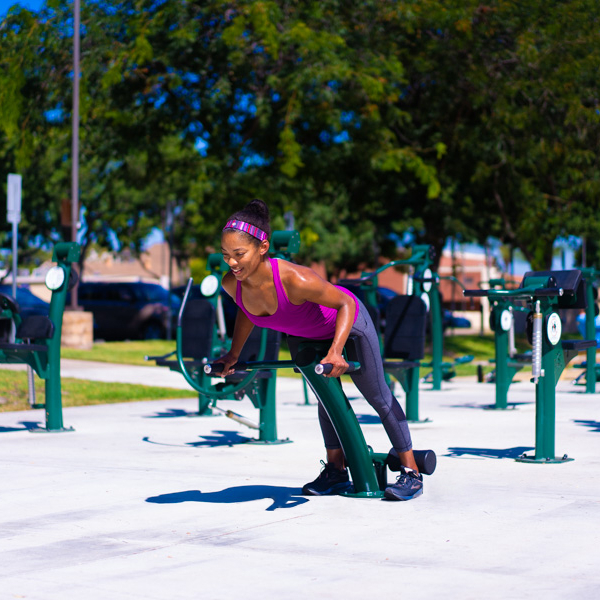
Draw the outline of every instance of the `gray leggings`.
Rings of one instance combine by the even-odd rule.
[[[386,383],[381,356],[378,336],[371,318],[365,306],[359,301],[360,310],[350,335],[355,336],[358,345],[363,367],[355,373],[348,374],[361,393],[378,414],[394,449],[398,452],[406,452],[412,448],[411,438],[405,414],[402,408]],[[319,420],[326,449],[340,449],[341,445],[334,427],[322,404],[319,401],[318,410]]]

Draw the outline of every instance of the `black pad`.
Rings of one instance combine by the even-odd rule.
[[[188,300],[182,318],[182,356],[199,360],[212,356],[212,341],[213,333],[216,321],[216,311],[214,306],[206,298],[194,298]]]
[[[49,339],[53,336],[55,328],[51,320],[46,315],[32,315],[24,320],[18,328],[15,336],[19,339],[31,340],[36,339]]]
[[[414,458],[420,473],[430,475],[435,471],[437,463],[437,458],[435,452],[432,450],[413,450]],[[399,459],[396,451],[392,448],[387,457],[385,463],[391,471],[398,471],[402,470],[402,465]]]
[[[398,358],[410,360],[419,360],[424,357],[427,314],[427,307],[420,297],[400,295],[393,298],[388,304],[386,311],[386,324],[384,336],[384,347],[383,354],[384,358]]]
[[[261,336],[264,328],[254,327],[240,354],[239,362],[253,362],[259,360],[259,355]],[[281,338],[281,333],[267,328],[267,343],[263,360],[267,361],[278,360]]]
[[[25,351],[26,352],[48,352],[48,347],[44,345],[40,344],[11,343],[0,343],[0,351],[8,353],[13,353],[17,355],[21,354]]]
[[[558,307],[563,308],[576,308],[583,309],[587,307],[585,281],[582,276],[581,271],[574,269],[572,270],[529,272],[525,273],[519,288],[528,286],[526,279],[533,277],[542,277],[553,278],[555,282],[555,287],[564,289],[564,295],[558,298]]]
[[[597,343],[596,340],[562,340],[562,348],[566,350],[576,350],[578,351],[593,347],[596,347]]]

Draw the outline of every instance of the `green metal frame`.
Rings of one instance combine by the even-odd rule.
[[[442,277],[431,271],[434,257],[433,247],[429,245],[413,245],[410,258],[392,261],[371,272],[363,272],[357,280],[362,286],[366,304],[376,307],[377,303],[376,291],[378,284],[378,275],[389,267],[408,266],[413,268],[411,294],[422,298],[425,294],[428,300],[431,328],[432,358],[430,362],[420,361],[420,367],[428,367],[432,368],[431,375],[432,389],[436,391],[441,390],[442,381],[452,378],[455,374],[454,365],[474,360],[472,356],[462,357],[453,362],[443,361],[443,339],[442,304],[439,283],[442,279],[452,281],[460,286],[464,291],[464,286],[457,278],[450,276]],[[410,405],[418,404],[418,389],[406,382],[412,379],[412,374],[400,381],[407,394],[413,394],[410,401]],[[382,347],[381,334],[380,341]]]
[[[391,267],[412,266],[416,275],[422,275],[431,265],[433,261],[433,248],[428,245],[415,245],[409,258],[390,262],[372,272],[363,272],[358,280],[364,293],[364,301],[367,306],[377,307],[377,300],[378,274]],[[411,422],[425,422],[429,420],[419,420],[419,392],[420,370],[421,361],[409,361],[417,363],[414,367],[402,367],[400,363],[395,367],[390,360],[388,365],[384,367],[387,384],[391,386],[390,375],[400,383],[406,395],[406,412],[407,420]],[[432,314],[432,321],[433,343],[436,349],[443,334],[441,330],[441,311],[438,318]],[[417,276],[413,284],[412,295],[421,296],[424,292],[423,287],[424,281]],[[382,333],[378,331],[381,352],[383,352],[383,338]],[[433,278],[429,282],[433,285]],[[305,392],[305,401],[307,396]]]
[[[352,477],[354,489],[344,494],[352,497],[379,498],[383,496],[379,472],[385,471],[384,459],[388,455],[375,455],[367,444],[355,414],[344,392],[338,379],[325,377],[316,373],[315,368],[327,353],[329,345],[317,342],[301,342],[295,361],[258,361],[241,365],[239,367],[250,370],[257,370],[287,368],[297,368],[324,407],[332,422],[344,451]],[[376,469],[374,462],[380,463]]]
[[[580,268],[583,277],[586,283],[586,291],[587,305],[585,310],[586,318],[586,322],[585,339],[596,341],[595,314],[595,301],[593,291],[593,283],[600,279],[600,270],[592,267]],[[596,388],[597,374],[596,363],[597,343],[596,346],[587,348],[586,353],[586,365],[585,369],[586,385],[586,393],[596,393]]]
[[[176,363],[171,369],[181,373],[190,386],[198,393],[198,416],[206,417],[217,416],[217,410],[243,423],[248,424],[246,419],[230,411],[220,411],[217,406],[217,401],[223,399],[238,400],[245,395],[250,399],[255,408],[259,410],[258,439],[253,442],[267,444],[290,443],[289,439],[278,439],[276,419],[276,374],[269,378],[258,378],[256,370],[248,373],[242,380],[234,383],[222,382],[215,383],[215,379],[207,375],[201,367],[196,366],[188,368],[181,353],[182,343],[182,329],[179,323],[176,333],[177,346],[175,351]],[[285,230],[272,232],[270,256],[288,260],[300,250],[300,236],[297,230]],[[229,269],[220,253],[212,253],[207,260],[207,265],[210,275],[215,276],[219,282],[212,296],[204,296],[218,312],[222,278]],[[212,331],[212,356],[220,356],[229,350],[232,341],[221,335],[217,324]],[[261,361],[266,352],[268,331],[264,329],[261,334],[261,339],[258,357]],[[188,296],[186,293],[180,314],[180,321],[185,302]]]
[[[516,305],[509,298],[498,298],[493,300],[493,308],[491,318],[491,323],[494,334],[495,358],[494,357],[495,369],[495,404],[492,408],[499,410],[506,410],[508,407],[508,391],[514,379],[515,375],[525,367],[531,366],[531,361],[519,360],[510,354],[509,343],[509,337],[510,331],[502,329],[501,318],[503,311],[507,310],[511,312],[525,310],[530,310]],[[514,327],[514,321],[511,327]]]
[[[584,340],[577,342],[567,342],[552,344],[542,327],[540,338],[534,341],[534,352],[532,370],[536,399],[536,419],[535,452],[533,456],[524,455],[515,460],[522,462],[551,464],[570,461],[566,454],[561,457],[555,457],[555,421],[556,385],[565,367],[589,342]],[[563,296],[564,290],[559,289],[550,276],[540,276],[536,272],[525,277],[520,288],[512,290],[499,289],[481,290],[465,290],[465,296],[488,296],[492,301],[504,302],[508,299],[524,299],[535,312],[534,319],[540,319],[543,325],[558,307],[567,308],[577,300],[575,293],[570,297]],[[535,376],[536,352],[539,352],[541,372]]]
[[[419,414],[419,395],[420,367],[417,360],[417,365],[413,367],[394,366],[392,361],[387,361],[384,365],[385,372],[392,375],[401,385],[406,395],[405,412],[408,421],[413,423],[424,422],[430,422],[429,418],[420,419]]]
[[[45,380],[45,404],[35,404],[33,408],[45,408],[46,427],[32,430],[52,432],[71,431],[73,428],[65,428],[63,422],[61,384],[60,357],[63,316],[71,277],[72,263],[78,262],[81,250],[79,244],[72,242],[59,243],[54,247],[52,260],[64,271],[64,280],[61,286],[52,292],[49,311],[49,317],[54,325],[54,332],[51,338],[46,340],[36,340],[35,345],[44,345],[48,348],[45,352],[27,349],[27,344],[15,342],[23,348],[9,349],[0,349],[0,363],[16,363],[29,365],[41,379]]]

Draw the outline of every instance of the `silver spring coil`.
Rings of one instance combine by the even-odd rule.
[[[508,332],[508,344],[509,348],[508,351],[511,358],[516,354],[515,335],[515,320],[514,316],[513,307],[509,307],[509,311],[511,316],[511,321],[510,328]]]
[[[533,328],[532,343],[533,347],[532,354],[532,376],[534,381],[537,385],[538,380],[542,375],[542,314],[540,308],[540,301],[536,301],[535,310],[533,317]]]

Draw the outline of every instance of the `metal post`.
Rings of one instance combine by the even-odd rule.
[[[79,177],[79,100],[80,78],[80,0],[74,0],[74,19],[73,42],[73,95],[72,118],[72,160],[71,183],[71,242],[77,242],[77,235],[79,219],[79,187],[78,183]],[[77,291],[77,285],[71,291],[71,309],[76,310],[78,306]]]
[[[533,457],[524,455],[516,460],[520,462],[553,463],[568,462],[572,460],[565,455],[557,458],[555,454],[555,425],[556,385],[566,365],[565,355],[560,341],[554,346],[548,341],[546,333],[541,332],[541,368],[536,383],[536,413],[535,436],[535,453]],[[552,305],[545,298],[543,302],[539,300],[535,302],[536,312],[540,312],[542,316],[540,320],[544,322],[553,311]],[[532,367],[532,372],[535,380],[535,373]],[[537,307],[541,304],[541,308]]]
[[[508,359],[508,333],[501,328],[499,322],[499,314],[495,314],[495,360],[496,368],[495,397],[495,408],[503,410],[507,408],[507,394],[512,379],[509,374],[507,361]],[[502,311],[502,306],[498,306],[495,310]]]
[[[17,295],[17,287],[18,251],[18,224],[15,219],[12,223],[12,269],[13,273],[12,284],[12,294],[16,301]]]
[[[266,443],[282,443],[277,438],[276,403],[276,375],[273,371],[272,377],[258,380],[258,394],[261,402],[260,411],[260,425],[259,442]]]
[[[586,280],[586,326],[585,330],[586,334],[585,338],[588,340],[596,340],[595,315],[595,304],[592,281],[592,276]],[[586,393],[595,393],[596,383],[596,358],[597,346],[586,348]]]
[[[420,370],[419,366],[418,366],[407,369],[406,378],[406,384],[407,388],[406,393],[406,417],[409,422],[422,422],[419,418],[419,391],[418,387]],[[428,422],[430,419],[424,419],[423,422]]]
[[[52,337],[48,342],[48,375],[46,379],[45,405],[46,417],[46,431],[69,431],[73,428],[65,428],[63,424],[60,363],[61,341],[63,314],[68,292],[68,284],[71,266],[73,262],[78,262],[80,249],[76,243],[62,243],[55,246],[53,259],[65,271],[65,281],[59,289],[53,291],[50,304],[49,316],[54,325],[54,332]]]
[[[172,268],[173,242],[174,235],[173,232],[174,218],[172,202],[167,202],[165,227],[167,235],[168,257],[167,274],[168,272],[168,309],[166,329],[166,336],[167,340],[172,340],[172,300],[171,296],[172,284]]]
[[[431,305],[432,358],[432,368],[433,390],[441,390],[443,353],[443,338],[442,315],[440,295],[439,289],[437,283],[434,283],[429,293]]]

